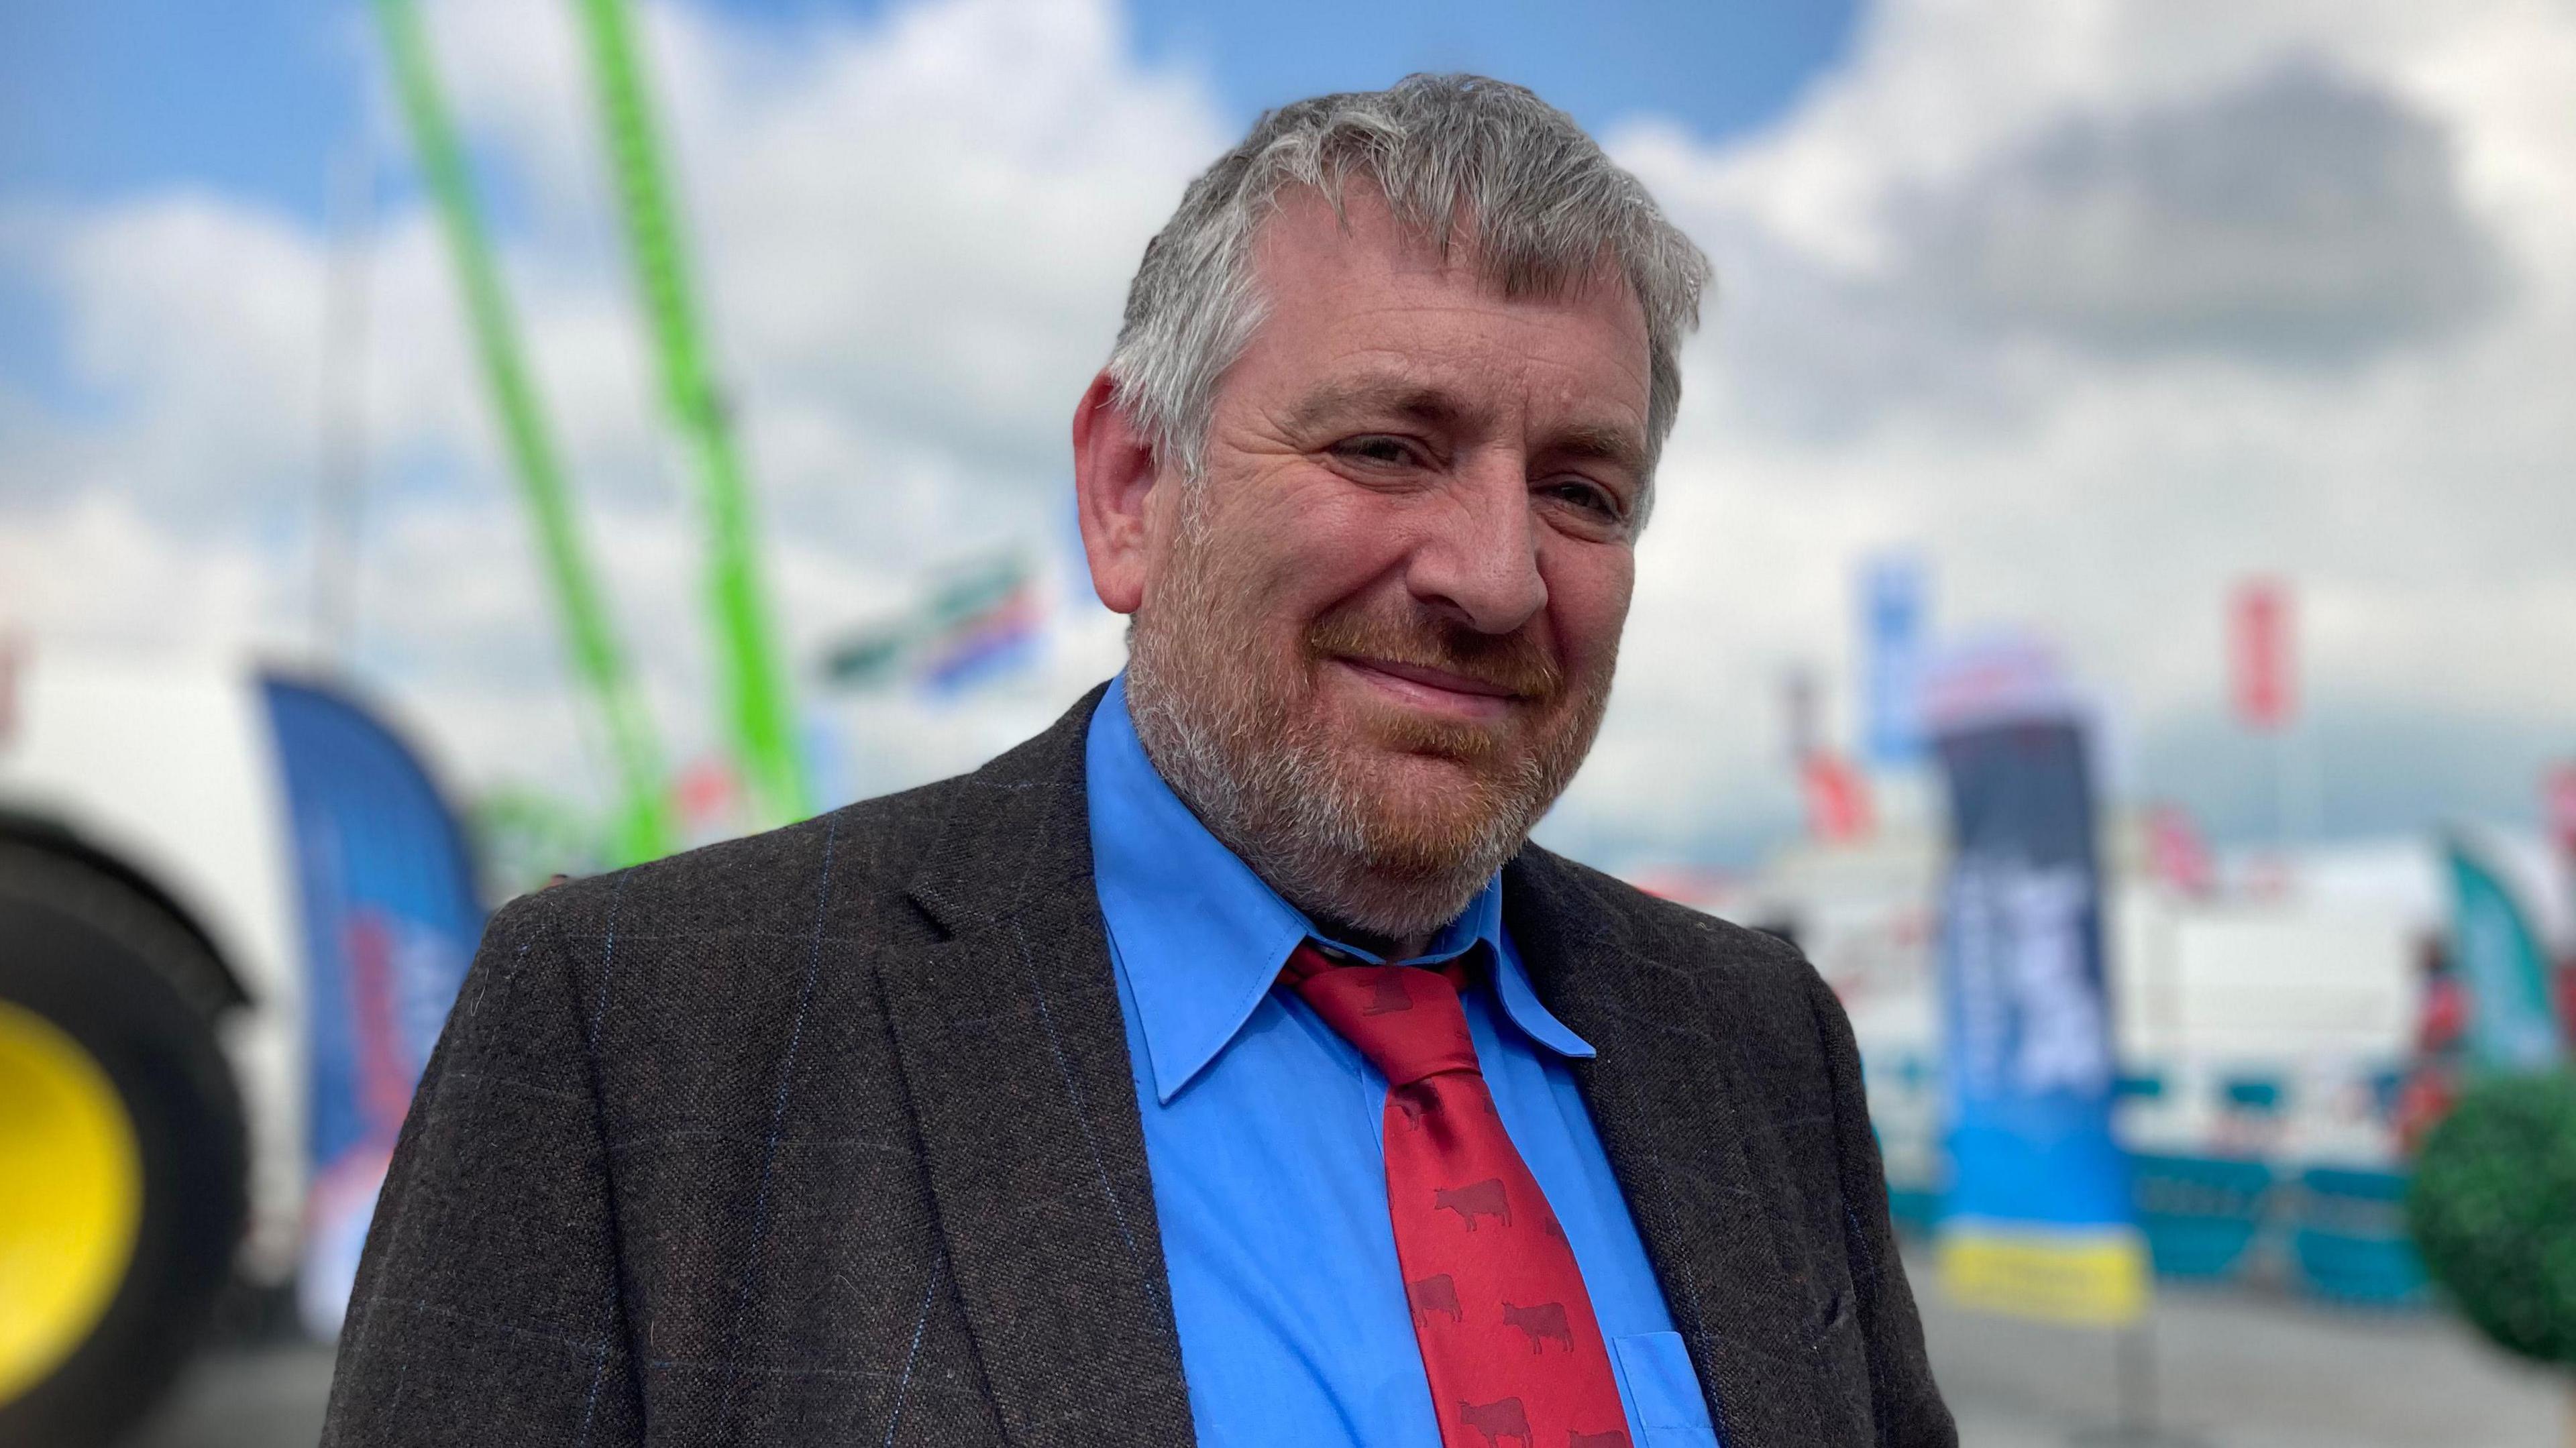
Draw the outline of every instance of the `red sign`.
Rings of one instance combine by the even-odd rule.
[[[683,769],[671,788],[685,826],[692,834],[725,831],[730,825],[740,794],[734,774],[722,758],[702,757]]]
[[[2231,631],[2234,696],[2238,716],[2252,729],[2273,730],[2286,726],[2295,708],[2291,652],[2291,607],[2287,587],[2276,580],[2262,579],[2241,586],[2235,598]]]
[[[2545,785],[2545,810],[2550,832],[2564,852],[2576,857],[2576,760],[2559,764],[2549,772]]]
[[[1846,843],[1868,836],[1872,827],[1869,791],[1865,779],[1849,763],[1829,751],[1817,751],[1803,761],[1801,770],[1807,807],[1810,838],[1822,843]]]
[[[2147,859],[2151,876],[2182,893],[2195,896],[2206,895],[2213,889],[2216,877],[2214,861],[2189,815],[2176,805],[2162,804],[2151,807],[2145,817]]]

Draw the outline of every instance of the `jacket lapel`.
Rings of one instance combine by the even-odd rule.
[[[880,973],[943,1234],[971,1332],[1007,1434],[1014,1443],[1189,1443],[1193,1435],[1121,1014],[1091,873],[1083,752],[1096,689],[1051,729],[954,786],[962,795],[908,892],[943,937],[928,946],[891,952]]]
[[[1582,871],[1533,846],[1507,869],[1504,896],[1509,928],[1538,992],[1551,1011],[1598,1049],[1595,1059],[1571,1063],[1674,1318],[1689,1348],[1724,1448],[1778,1448],[1826,1440],[1809,1407],[1816,1377],[1809,1344],[1835,1308],[1816,1304],[1779,1195],[1794,1180],[1768,1122],[1763,1079],[1726,1017],[1726,1003],[1759,1000],[1764,992],[1731,988],[1741,965],[1721,952],[1693,951],[1695,957],[1717,956],[1716,977],[1698,984],[1634,932],[1633,906],[1609,899]]]

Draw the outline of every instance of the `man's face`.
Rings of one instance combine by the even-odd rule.
[[[1400,936],[1418,909],[1435,925],[1518,846],[1587,752],[1606,703],[1633,578],[1632,524],[1644,486],[1650,353],[1641,308],[1614,272],[1569,296],[1508,298],[1477,274],[1469,236],[1443,259],[1435,246],[1400,234],[1377,192],[1353,186],[1345,225],[1320,196],[1292,195],[1263,227],[1255,257],[1267,318],[1217,391],[1202,480],[1165,475],[1147,493],[1131,693],[1148,746],[1194,807],[1293,900],[1343,921]]]

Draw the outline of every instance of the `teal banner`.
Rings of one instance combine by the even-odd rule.
[[[2472,1060],[2483,1071],[2510,1074],[2547,1070],[2563,1058],[2566,1048],[2552,1003],[2547,957],[2503,874],[2456,838],[2447,847],[2454,910],[2450,938],[2454,966],[2471,1000],[2468,1039]]]

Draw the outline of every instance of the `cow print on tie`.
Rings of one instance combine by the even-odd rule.
[[[1523,1448],[1534,1448],[1534,1440],[1522,1400],[1517,1397],[1508,1397],[1486,1404],[1459,1403],[1461,1419],[1469,1427],[1483,1434],[1488,1448],[1493,1448],[1504,1438],[1518,1438]]]
[[[1492,1216],[1507,1228],[1512,1221],[1509,1203],[1499,1177],[1452,1189],[1435,1189],[1433,1209],[1455,1211],[1470,1233],[1476,1230],[1478,1216]]]
[[[1573,1352],[1573,1337],[1563,1305],[1554,1301],[1523,1308],[1507,1301],[1502,1304],[1504,1324],[1519,1330],[1528,1336],[1532,1355],[1539,1355],[1550,1341],[1561,1342],[1568,1353]]]
[[[1300,946],[1281,977],[1326,1024],[1356,1048],[1387,1084],[1379,1122],[1399,1279],[1390,1285],[1405,1293],[1444,1448],[1630,1448],[1614,1368],[1565,1230],[1514,1144],[1480,1068],[1459,991],[1470,982],[1468,959],[1434,968],[1333,963],[1311,946]]]
[[[1464,1309],[1457,1296],[1453,1277],[1448,1274],[1441,1274],[1408,1284],[1408,1297],[1413,1312],[1417,1318],[1425,1314],[1445,1313],[1453,1323],[1464,1322]]]

